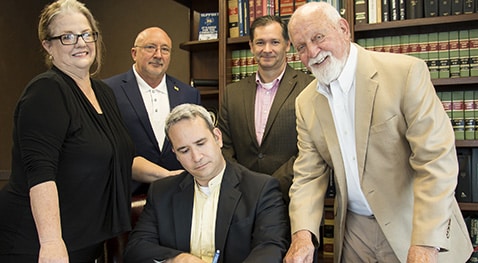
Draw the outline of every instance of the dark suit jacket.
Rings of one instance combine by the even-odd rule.
[[[215,241],[216,248],[221,251],[219,262],[233,263],[238,262],[281,262],[289,246],[290,232],[287,215],[286,207],[281,197],[278,181],[270,176],[253,172],[235,163],[227,162],[221,186],[217,214]],[[183,252],[189,253],[190,249],[191,223],[194,195],[194,181],[192,175],[185,172],[180,175],[158,180],[151,184],[148,194],[147,202],[135,228],[131,233],[125,253],[125,262],[144,262],[151,263],[154,259],[161,260],[174,257]]]
[[[183,169],[172,151],[170,142],[166,139],[163,145],[163,151],[158,147],[158,143],[155,136],[141,95],[139,89],[136,78],[132,69],[128,71],[104,80],[114,91],[122,116],[136,147],[136,155],[141,156],[152,162],[169,170]],[[171,109],[180,104],[186,103],[201,104],[200,95],[198,90],[166,74],[166,80],[170,106]],[[148,185],[133,181],[132,190],[132,194],[146,194]]]
[[[295,100],[298,95],[314,78],[309,75],[287,66],[274,100],[269,114],[261,145],[257,143],[254,118],[256,90],[255,74],[236,83],[232,83],[226,87],[221,105],[219,121],[219,127],[223,134],[223,153],[227,159],[234,160],[252,170],[271,175],[279,179],[285,200],[288,201],[288,192],[293,176],[293,165],[295,158],[298,153],[295,110]]]

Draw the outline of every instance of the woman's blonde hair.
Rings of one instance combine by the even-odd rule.
[[[38,26],[38,35],[40,42],[47,40],[51,37],[53,37],[52,35],[50,26],[55,17],[59,14],[66,12],[78,12],[84,15],[87,19],[91,27],[93,32],[98,32],[98,38],[96,42],[96,55],[95,60],[92,66],[93,71],[89,73],[92,75],[99,73],[102,64],[103,48],[102,36],[99,29],[98,23],[88,8],[82,3],[76,0],[59,0],[45,6],[40,15],[40,18]],[[50,55],[44,50],[45,56],[45,64],[51,68],[53,64],[52,63]]]

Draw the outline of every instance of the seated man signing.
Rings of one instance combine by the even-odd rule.
[[[215,252],[220,251],[219,262],[281,262],[289,245],[290,235],[286,209],[277,179],[267,175],[253,172],[238,164],[226,161],[221,153],[222,141],[221,131],[213,125],[209,114],[203,107],[192,104],[185,104],[175,107],[166,119],[165,130],[177,158],[186,171],[177,176],[160,179],[151,184],[148,194],[147,202],[137,224],[131,234],[125,253],[125,262],[212,262]]]

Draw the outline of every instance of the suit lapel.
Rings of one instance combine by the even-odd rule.
[[[173,216],[176,223],[174,231],[176,238],[177,246],[178,250],[185,251],[190,251],[191,223],[192,215],[193,211],[194,195],[194,181],[192,175],[187,174],[183,181],[181,182],[180,187],[181,191],[176,193],[173,198]]]
[[[239,200],[242,194],[236,187],[239,183],[238,176],[233,167],[228,163],[225,170],[222,183],[221,185],[220,196],[218,204],[216,223],[215,238],[215,246],[222,251],[224,251],[224,249],[230,226]]]
[[[357,159],[360,179],[362,180],[364,170],[366,153],[372,118],[372,114],[376,92],[379,84],[373,78],[377,71],[372,63],[367,63],[371,60],[365,50],[357,46],[358,50],[358,61],[367,61],[366,64],[357,65],[355,85],[356,86],[355,109],[355,119],[356,143]]]
[[[180,104],[181,104],[182,100],[181,96],[177,96],[179,95],[177,94],[181,92],[179,85],[178,87],[175,82],[167,75],[166,76],[166,83],[168,94],[170,109],[170,111],[175,107]],[[168,140],[166,136],[165,139],[163,143],[163,151],[161,152],[168,152],[172,151],[172,146],[169,140]]]
[[[272,128],[271,127],[275,120],[280,110],[285,102],[289,97],[292,92],[296,86],[297,80],[296,81],[297,76],[297,72],[294,71],[291,67],[287,65],[286,70],[284,74],[276,94],[272,105],[270,110],[265,129],[263,137],[263,142]]]
[[[247,82],[243,91],[243,95],[244,99],[243,101],[244,105],[243,106],[245,119],[243,124],[246,126],[251,138],[254,138],[253,142],[258,147],[258,143],[256,139],[255,122],[255,109],[256,89],[256,85],[255,80],[256,76],[255,74],[247,79]]]
[[[128,72],[127,77],[121,87],[126,95],[126,96],[130,103],[131,107],[138,117],[143,127],[146,132],[148,137],[153,143],[159,152],[159,149],[156,138],[153,131],[143,99],[140,92],[137,82],[132,69]]]

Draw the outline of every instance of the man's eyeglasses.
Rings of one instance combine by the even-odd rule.
[[[158,47],[154,45],[146,45],[144,46],[134,46],[140,48],[141,48],[146,52],[150,54],[154,54],[155,53],[159,50],[160,50],[161,54],[165,55],[169,55],[171,51],[171,49],[170,48],[166,46]]]
[[[77,44],[79,36],[80,37],[85,41],[83,42],[87,43],[96,42],[98,38],[98,32],[85,32],[80,34],[76,34],[70,33],[61,35],[48,38],[47,40],[51,41],[49,40],[59,39],[62,44],[65,45],[73,45]]]

